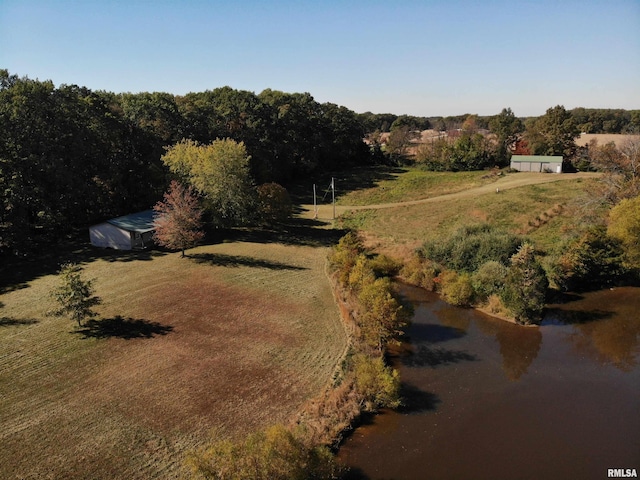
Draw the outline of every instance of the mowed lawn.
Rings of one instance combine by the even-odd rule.
[[[162,252],[100,255],[84,263],[86,278],[95,278],[96,293],[103,298],[98,323],[79,331],[69,319],[48,317],[45,312],[53,306],[47,294],[58,279],[53,275],[42,275],[2,290],[0,311],[0,478],[73,478],[110,479],[183,478],[187,472],[184,454],[214,439],[237,436],[277,422],[287,422],[303,403],[327,385],[345,350],[346,338],[325,272],[327,247],[309,244],[233,241],[189,250],[190,259]]]

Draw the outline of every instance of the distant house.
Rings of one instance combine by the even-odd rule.
[[[543,172],[562,173],[563,156],[557,156],[525,155],[512,155],[511,160],[511,168],[523,172]]]
[[[154,220],[156,213],[152,210],[144,211],[108,220],[102,223],[89,227],[90,240],[92,245],[105,248],[111,248],[121,250],[143,249],[149,246],[153,243],[154,226]]]

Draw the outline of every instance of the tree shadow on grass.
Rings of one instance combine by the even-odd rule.
[[[25,319],[6,317],[0,317],[0,327],[10,326],[25,325],[30,325],[35,324],[40,322],[35,319]]]
[[[248,228],[237,228],[213,232],[207,236],[214,244],[223,241],[238,241],[258,243],[275,243],[285,245],[307,246],[314,247],[326,247],[335,245],[346,232],[339,229],[326,228],[326,223],[314,219],[296,218],[292,218],[276,225]]]
[[[405,168],[387,165],[374,165],[370,166],[355,167],[351,169],[334,172],[328,172],[315,176],[313,181],[306,181],[291,185],[288,188],[290,195],[297,201],[308,204],[313,203],[313,184],[315,181],[317,188],[317,196],[319,200],[325,197],[330,197],[330,186],[333,177],[335,184],[335,193],[338,200],[344,193],[376,187],[382,180],[391,180],[396,178],[398,174],[405,172]]]
[[[212,266],[235,267],[242,267],[242,266],[258,268],[263,268],[275,270],[307,270],[307,268],[259,259],[251,257],[220,254],[205,253],[201,254],[193,254],[187,256],[196,263],[207,264]]]
[[[152,338],[158,335],[165,335],[173,331],[173,326],[167,325],[163,325],[157,322],[152,322],[142,319],[125,318],[118,315],[117,317],[98,320],[89,320],[81,327],[74,332],[83,335],[83,338],[108,338],[113,337],[125,339],[148,338]]]
[[[0,257],[0,294],[7,293],[17,290],[28,288],[31,281],[41,277],[59,272],[61,265],[65,263],[74,263],[82,266],[97,260],[101,260],[114,263],[119,262],[151,261],[156,258],[166,255],[168,253],[159,249],[139,250],[118,250],[96,247],[87,242],[84,237],[70,238],[64,242],[58,242],[42,243],[39,249],[34,250],[28,257],[14,257],[8,256]]]

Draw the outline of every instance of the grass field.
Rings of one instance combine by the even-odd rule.
[[[635,139],[637,141],[639,135],[623,134],[581,134],[576,140],[576,145],[580,146],[584,146],[588,144],[591,140],[596,140],[599,146],[604,145],[608,143],[614,143],[618,148],[622,146],[625,142]]]
[[[358,206],[413,201],[466,190],[495,181],[496,177],[483,171],[465,172],[460,172],[454,175],[448,172],[431,172],[416,168],[408,168],[398,173],[394,173],[390,178],[377,181],[372,187],[348,191],[338,197],[337,204]]]
[[[513,233],[527,234],[541,250],[551,249],[567,227],[579,208],[579,199],[594,180],[596,174],[564,174],[560,176],[545,174],[517,173],[461,191],[457,187],[465,183],[468,177],[456,173],[444,175],[445,182],[434,188],[443,194],[420,201],[384,205],[385,208],[341,207],[339,225],[360,230],[370,244],[381,252],[405,259],[426,240],[431,240],[446,236],[463,225],[490,223]],[[409,200],[419,196],[418,192],[406,194]],[[500,187],[497,195],[495,187]]]
[[[81,478],[104,479],[181,478],[185,475],[184,454],[214,439],[237,436],[292,417],[302,404],[328,384],[346,346],[346,336],[324,271],[328,245],[333,239],[333,232],[321,231],[309,237],[310,228],[301,227],[293,234],[266,236],[241,232],[231,241],[199,247],[188,252],[190,259],[160,252],[129,253],[80,251],[48,256],[48,263],[76,260],[84,264],[86,277],[95,279],[96,292],[104,301],[98,308],[101,320],[78,330],[68,319],[47,317],[46,312],[52,305],[47,294],[56,281],[49,268],[32,265],[22,271],[19,264],[4,272],[0,298],[0,478]]]

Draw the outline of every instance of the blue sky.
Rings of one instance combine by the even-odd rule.
[[[318,102],[334,102],[358,112],[392,113],[428,116],[473,113],[490,116],[509,106],[517,116],[541,115],[551,106],[640,109],[640,0],[528,1],[357,1],[257,1],[220,1],[0,0],[0,67],[21,76],[115,92],[166,91],[177,95],[225,86],[257,92],[267,88],[289,92],[310,92]]]

